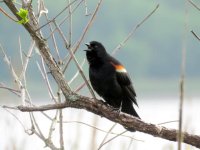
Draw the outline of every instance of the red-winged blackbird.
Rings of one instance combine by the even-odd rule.
[[[113,107],[119,109],[123,112],[134,116],[140,118],[133,106],[133,103],[138,106],[137,102],[136,101],[136,94],[131,82],[131,81],[127,72],[123,65],[117,60],[111,56],[106,52],[106,50],[102,44],[96,41],[93,41],[85,45],[89,48],[86,50],[86,56],[89,63],[89,76],[91,84],[94,90],[102,97],[103,97],[106,102]]]

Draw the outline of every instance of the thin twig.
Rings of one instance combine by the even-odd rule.
[[[21,62],[21,63],[23,67],[24,62],[23,61],[23,55],[22,51],[21,40],[20,35],[18,39],[19,45],[19,49]]]
[[[73,52],[76,52],[79,47],[85,36],[88,31],[88,30],[92,24],[95,17],[100,7],[100,5],[101,5],[103,0],[99,0],[99,1],[91,18],[83,31],[83,32],[78,41],[76,45],[75,43],[75,47],[73,48]]]
[[[10,70],[15,82],[16,82],[19,89],[20,89],[21,95],[22,104],[25,105],[25,88],[21,81],[17,75],[13,66],[10,59],[8,57],[3,48],[1,44],[0,43],[0,48],[4,56],[4,60],[8,66]]]
[[[56,97],[54,96],[53,91],[48,78],[47,73],[45,66],[45,64],[43,58],[44,57],[41,57],[42,67],[43,72],[44,76],[44,79],[46,83],[50,96],[54,101],[56,104]]]
[[[88,16],[92,14],[88,13],[87,1],[85,0],[84,0],[85,12],[85,16]]]
[[[3,107],[4,109],[5,110],[10,114],[17,120],[24,130],[26,132],[27,131],[28,131],[25,127],[25,126],[22,122],[16,115],[16,114],[12,112],[9,110],[11,108],[7,108]],[[27,132],[27,133],[28,133],[29,132]]]
[[[191,32],[194,36],[196,39],[200,41],[200,37],[192,30]]]
[[[178,120],[174,120],[172,121],[168,121],[156,124],[159,125],[160,125],[172,123],[176,122],[177,123],[180,121]]]
[[[6,16],[10,19],[15,22],[17,22],[17,20],[12,17],[8,14],[0,7],[0,11]]]
[[[127,132],[128,131],[125,131],[115,136],[102,144],[98,149],[99,150],[105,145],[116,138]]]
[[[71,16],[69,15],[64,18],[63,19],[63,20],[59,22],[59,27],[61,27],[61,25]],[[84,0],[81,0],[72,11],[71,13],[73,14],[77,9],[83,1]],[[55,30],[54,28],[50,34],[46,39],[48,39],[52,36],[50,35],[53,34],[57,29],[56,27]]]
[[[182,149],[181,145],[182,147],[183,136],[182,132],[183,116],[183,111],[184,97],[185,87],[184,89],[185,83],[185,72],[186,56],[186,36],[187,32],[188,14],[187,5],[188,7],[187,3],[188,4],[186,0],[185,1],[185,15],[184,30],[184,34],[182,48],[182,52],[181,59],[182,57],[181,67],[180,84],[180,94],[179,111],[179,122],[178,129],[179,127],[178,138],[178,150],[181,150]]]
[[[55,36],[53,32],[53,29],[51,24],[49,24],[49,29],[52,34],[51,35],[53,44],[57,57],[60,62],[61,60],[61,59],[58,48],[56,41]],[[45,17],[48,22],[49,20],[47,13],[45,13]]]
[[[129,33],[127,37],[113,50],[112,55],[114,55],[118,50],[122,48],[122,46],[126,45],[125,44],[136,31],[144,22],[150,18],[159,7],[159,4],[157,4],[155,8],[154,8],[152,12],[151,12],[138,24],[133,28],[132,29]]]
[[[63,128],[63,116],[62,109],[59,109],[59,128],[60,142],[60,149],[63,150],[64,150],[64,143]],[[61,95],[61,90],[59,89],[57,93],[58,97],[58,102],[61,103],[62,102]]]
[[[26,57],[25,61],[23,65],[23,68],[19,77],[20,80],[25,77],[25,75],[29,61],[31,57],[35,44],[35,41],[32,40],[30,47],[28,51],[28,53]]]
[[[33,113],[30,114],[30,115],[33,122],[33,126],[36,127],[37,131],[38,131],[39,135],[45,139],[45,138],[37,122]]]
[[[71,47],[72,43],[72,26],[73,28],[72,23],[73,23],[72,20],[72,8],[70,4],[68,15],[69,13],[69,26],[68,30],[69,34],[69,41],[68,39],[69,43],[69,49]],[[69,5],[71,2],[71,0],[68,0]]]
[[[79,121],[63,121],[63,123],[76,123],[84,125],[92,128],[96,130],[100,131],[104,133],[108,133],[108,131],[104,130],[101,129],[89,124]],[[129,138],[133,140],[134,140],[141,142],[145,142],[143,140],[137,139],[134,138],[126,135],[120,135],[123,137]],[[114,135],[118,135],[118,133],[110,132],[110,134]]]
[[[69,86],[75,79],[76,79],[80,72],[79,71],[78,69],[77,71],[73,77],[72,77],[70,81],[68,81]],[[84,60],[86,60],[85,57],[83,61],[80,66],[82,69],[86,61]]]
[[[52,141],[48,139],[44,139],[46,138],[42,136],[33,128],[32,130],[35,135],[37,135],[45,144],[45,148],[47,146],[53,150],[61,150],[55,146],[52,142]]]
[[[57,123],[58,111],[59,110],[56,110],[56,114],[55,114],[54,118],[51,119],[51,124],[49,130],[48,139],[51,140],[53,132],[54,130],[55,132],[55,127]]]
[[[200,7],[195,4],[192,0],[188,0],[189,3],[193,5],[196,9],[200,11]]]
[[[0,86],[0,88],[8,90],[12,92],[18,92],[19,94],[20,91],[15,89],[3,86]]]
[[[53,91],[52,89],[48,78],[46,69],[44,63],[43,59],[41,56],[42,68],[40,66],[38,62],[36,62],[39,70],[47,86],[49,95],[52,100],[56,103],[58,103],[56,101],[56,97],[54,96]]]
[[[84,82],[82,83],[73,91],[77,93],[78,92],[87,84]],[[89,83],[89,80],[88,81]]]
[[[63,9],[57,14],[54,18],[43,25],[41,26],[37,29],[35,30],[37,31],[41,29],[47,25],[48,24],[55,21],[56,18],[61,15],[64,11],[70,7],[70,5],[71,5],[77,1],[78,0],[75,0],[73,1]]]
[[[105,136],[102,141],[98,148],[98,150],[100,150],[103,145],[104,145],[105,141],[111,132],[117,124],[118,123],[114,123]]]

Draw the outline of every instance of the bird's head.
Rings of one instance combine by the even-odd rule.
[[[88,49],[84,50],[85,52],[86,50],[87,61],[88,59],[89,64],[93,65],[97,65],[95,66],[102,64],[106,59],[108,55],[107,56],[106,50],[102,44],[96,41],[93,41],[89,43],[84,44],[86,45]]]
[[[107,54],[105,49],[103,45],[99,42],[95,41],[92,41],[89,43],[84,44],[86,45],[88,49],[84,51],[91,53],[89,52],[94,53],[99,57],[101,57]]]

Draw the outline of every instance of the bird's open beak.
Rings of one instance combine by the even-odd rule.
[[[86,45],[88,49],[86,50],[83,51],[87,51],[85,52],[90,51],[91,51],[91,48],[90,43],[85,43],[85,45]]]
[[[85,44],[88,48],[89,50],[90,48],[90,43],[85,43]]]

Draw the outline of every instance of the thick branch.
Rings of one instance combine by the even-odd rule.
[[[143,121],[129,115],[123,113],[119,113],[115,111],[111,108],[107,106],[101,101],[97,101],[91,98],[86,97],[78,95],[77,95],[70,96],[76,101],[72,101],[68,100],[66,102],[58,104],[52,104],[34,107],[17,106],[19,110],[24,112],[37,111],[44,111],[48,110],[65,108],[69,107],[81,109],[85,109],[100,116],[104,117],[112,121],[120,124],[130,129],[134,129],[141,132],[152,135],[153,136],[162,138],[168,140],[173,141],[177,141],[177,138],[178,130],[173,129],[169,129],[165,127],[152,124],[148,123],[146,123]],[[200,148],[200,136],[190,134],[186,132],[183,132],[183,142],[194,146],[198,148]]]

